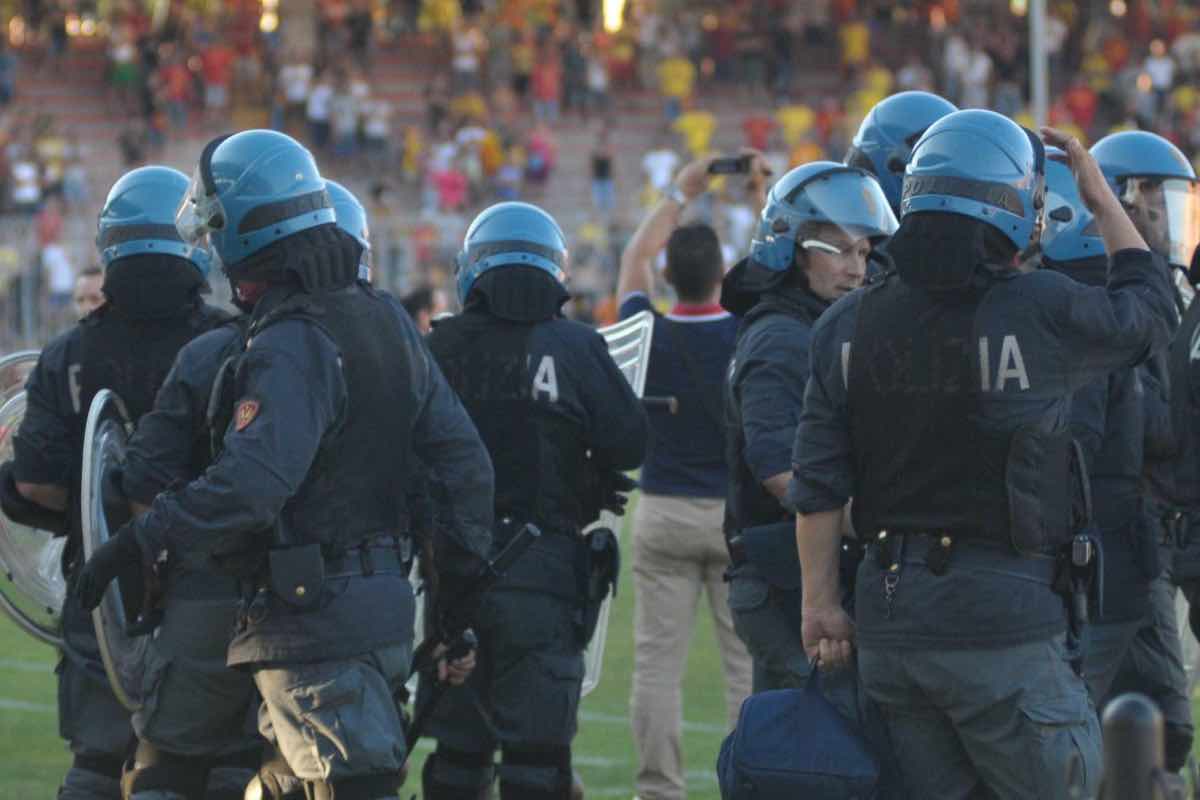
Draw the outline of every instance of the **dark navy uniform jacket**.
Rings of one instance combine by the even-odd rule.
[[[180,489],[158,495],[149,511],[132,523],[144,548],[154,554],[165,548],[171,557],[204,570],[216,555],[249,549],[270,533],[286,502],[301,493],[309,503],[321,503],[307,479],[324,441],[337,432],[348,411],[348,392],[337,345],[320,327],[302,318],[285,318],[267,327],[252,338],[239,371],[239,397],[254,399],[254,405],[237,411],[225,434],[220,454],[198,479]],[[449,490],[454,505],[447,509],[447,530],[467,553],[486,558],[491,545],[492,465],[475,429],[426,348],[414,324],[394,299],[384,295],[400,321],[406,350],[394,354],[396,368],[404,370],[416,415],[407,421],[415,454]],[[412,592],[406,580],[393,581],[376,577],[351,579],[343,592],[319,612],[297,615],[277,614],[231,645],[230,664],[267,661],[307,661],[341,657],[397,643],[411,635],[411,605],[405,622],[398,591]]]
[[[1120,368],[1134,365],[1166,346],[1174,311],[1167,276],[1146,251],[1126,250],[1113,255],[1107,287],[1086,286],[1049,270],[1003,276],[982,300],[975,317],[976,344],[972,358],[980,373],[979,426],[1000,433],[1012,433],[1022,426],[1035,426],[1047,432],[1063,432],[1070,421],[1070,395]],[[856,632],[861,645],[924,649],[934,647],[998,647],[1047,637],[1066,631],[1064,600],[1052,591],[1053,559],[1021,558],[1009,550],[965,541],[955,548],[946,574],[937,577],[924,566],[923,553],[906,552],[889,620],[881,568],[869,552],[859,571],[856,592]],[[818,322],[812,334],[812,369],[796,439],[790,495],[798,512],[806,514],[840,509],[855,493],[854,457],[848,425],[847,374],[861,290],[840,299]],[[929,442],[929,458],[936,458],[940,447],[970,446],[970,442]]]
[[[16,481],[70,487],[79,479],[76,473],[81,458],[84,421],[88,409],[83,405],[80,361],[81,329],[76,326],[52,339],[42,350],[36,365],[26,381],[26,411],[14,441],[14,477]]]
[[[809,350],[812,326],[829,304],[805,290],[792,289],[765,295],[742,321],[728,373],[725,414],[728,464],[731,473],[726,512],[726,532],[785,520],[793,513],[762,486],[772,476],[788,471],[810,366]]]

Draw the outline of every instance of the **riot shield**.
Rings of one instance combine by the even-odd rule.
[[[80,496],[82,540],[85,558],[90,558],[130,515],[124,499],[105,498],[106,475],[123,462],[130,424],[123,402],[110,390],[104,389],[97,393],[90,407],[85,428]],[[140,564],[133,564],[110,585],[100,604],[92,613],[100,653],[110,684],[119,702],[130,711],[136,711],[142,704],[141,690],[148,636],[130,636],[129,626],[137,617],[143,597]]]
[[[66,591],[61,562],[67,539],[14,522],[0,513],[0,610],[12,618],[20,628],[41,641],[61,648],[61,613]],[[25,380],[36,364],[39,355],[38,351],[22,351],[0,359],[0,464],[13,458],[13,438],[24,416],[26,407]]]
[[[655,317],[650,311],[642,311],[616,324],[599,329],[607,344],[609,352],[639,398],[643,396],[647,373]],[[585,696],[598,686],[601,675],[603,655],[612,601],[611,593],[603,601],[595,630],[584,653],[585,673],[581,693]],[[608,528],[619,535],[621,530],[621,518],[606,509],[590,528]]]

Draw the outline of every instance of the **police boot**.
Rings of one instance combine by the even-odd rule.
[[[203,800],[207,779],[208,759],[180,755],[163,751],[144,741],[139,743],[134,757],[126,763],[121,779],[121,788],[123,800]]]
[[[577,771],[572,770],[571,800],[584,800],[585,794],[585,788],[581,777]]]
[[[492,755],[488,753],[469,753],[465,751],[456,751],[439,745],[438,750],[426,759],[422,772],[422,790],[424,800],[488,800],[493,779]]]

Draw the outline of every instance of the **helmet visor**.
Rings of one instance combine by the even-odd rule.
[[[1121,201],[1151,250],[1167,259],[1169,263],[1185,268],[1189,267],[1200,239],[1200,183],[1186,179],[1131,176],[1121,183]]]
[[[798,223],[816,223],[837,229],[850,239],[868,238],[874,241],[891,236],[898,227],[896,218],[878,180],[854,167],[820,174],[800,185],[784,199],[785,204],[795,210],[788,216],[795,216]]]
[[[198,245],[210,233],[224,227],[226,217],[219,199],[215,194],[208,194],[199,165],[194,172],[190,186],[175,214],[175,223],[176,229],[183,241],[192,245]]]

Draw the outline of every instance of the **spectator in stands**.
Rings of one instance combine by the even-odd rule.
[[[349,49],[358,66],[365,71],[369,71],[371,67],[373,35],[373,21],[370,0],[354,0],[353,6],[345,18],[344,24],[347,30]]]
[[[675,400],[675,408],[650,407],[651,437],[641,477],[642,492],[633,521],[633,567],[635,587],[634,680],[632,699],[632,729],[638,752],[637,795],[647,798],[683,799],[686,789],[681,740],[681,681],[700,593],[707,592],[726,679],[725,696],[730,726],[751,686],[751,659],[733,629],[724,574],[730,563],[722,532],[726,473],[724,454],[722,388],[739,321],[718,305],[723,268],[720,244],[712,228],[704,224],[679,225],[684,208],[708,189],[708,158],[693,161],[682,170],[668,193],[643,221],[622,254],[618,288],[621,318],[654,308],[654,260],[666,245],[665,280],[674,290],[678,301],[669,315],[656,315],[645,395]]]
[[[204,96],[206,112],[210,118],[221,118],[227,111],[229,104],[229,94],[233,73],[233,68],[236,56],[232,48],[227,45],[220,36],[212,38],[211,42],[203,48],[200,55],[202,76],[204,81]]]
[[[282,88],[286,102],[285,111],[285,127],[293,131],[299,130],[307,120],[306,107],[313,77],[313,68],[307,61],[301,58],[298,52],[291,52],[278,74],[278,83]]]
[[[358,101],[351,86],[349,77],[345,70],[336,70],[333,86],[329,101],[329,124],[332,137],[334,155],[340,158],[349,158],[356,153],[359,118],[359,108]]]
[[[611,128],[606,122],[598,129],[591,155],[591,185],[593,205],[600,214],[606,219],[611,216],[615,208],[615,188],[613,172],[613,160],[614,154],[610,136]]]
[[[966,68],[962,75],[962,99],[961,108],[989,108],[989,92],[993,69],[993,60],[977,39],[972,41],[967,60]]]
[[[428,334],[432,328],[432,320],[448,310],[449,306],[444,291],[425,285],[414,290],[402,299],[402,304],[412,318],[423,335]]]
[[[658,194],[665,193],[670,184],[673,175],[680,162],[679,157],[670,146],[668,134],[660,133],[657,137],[657,141],[653,149],[644,154],[641,165],[650,187]]]
[[[72,299],[77,317],[81,319],[103,304],[105,300],[102,290],[103,280],[103,273],[99,266],[91,265],[81,270],[75,280]]]
[[[679,117],[685,106],[690,100],[694,90],[696,71],[691,61],[683,55],[672,55],[661,62],[658,67],[658,87],[664,101],[664,114],[667,122],[672,123]]]
[[[603,113],[609,109],[609,78],[608,69],[604,54],[598,46],[592,44],[585,49],[588,100],[587,111]]]
[[[556,124],[559,117],[559,106],[563,83],[563,71],[561,61],[555,48],[548,44],[541,48],[540,56],[532,71],[531,82],[534,116],[539,123]]]
[[[313,148],[317,150],[323,150],[329,142],[331,130],[331,105],[334,91],[332,82],[326,70],[316,76],[315,82],[308,93],[306,108],[306,115],[309,128],[309,140]]]

